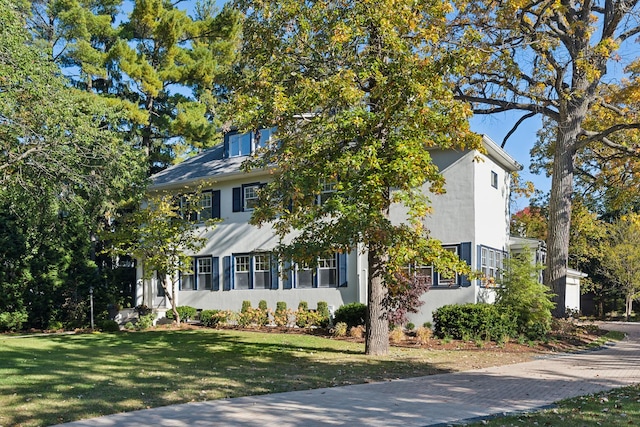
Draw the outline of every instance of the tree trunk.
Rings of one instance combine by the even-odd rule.
[[[168,289],[166,278],[166,273],[162,273],[158,274],[161,285],[164,291],[166,297],[171,305],[175,323],[179,325],[181,321],[176,305],[173,301],[176,301],[176,287],[171,279],[171,289]]]
[[[625,314],[625,320],[628,321],[629,321],[630,316],[631,316],[633,299],[631,295],[627,294],[629,295],[626,295]]]
[[[547,241],[547,265],[544,276],[546,284],[555,295],[553,299],[556,305],[552,312],[555,318],[563,318],[566,313],[566,282],[569,252],[571,216],[575,155],[578,135],[586,113],[586,105],[584,102],[580,104],[568,105],[565,111],[571,110],[569,114],[562,114],[565,118],[559,120],[554,150],[552,182],[549,206],[549,225]]]
[[[384,306],[384,301],[387,291],[383,275],[386,264],[386,253],[384,253],[378,248],[370,247],[368,253],[368,306],[366,324],[365,355],[384,355],[388,354],[389,348],[389,334],[387,312]]]

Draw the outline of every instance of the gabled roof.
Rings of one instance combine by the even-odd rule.
[[[234,157],[224,157],[224,144],[222,143],[212,148],[204,151],[180,163],[170,167],[156,174],[151,177],[152,183],[149,189],[154,190],[171,189],[181,187],[204,180],[221,181],[233,179],[246,173],[241,169],[242,164],[247,158],[246,156]],[[487,136],[483,135],[482,141],[488,156],[507,171],[520,171],[523,167]]]
[[[218,181],[232,178],[236,176],[245,174],[241,168],[243,162],[248,157],[236,157],[224,158],[224,145],[222,143],[212,148],[204,151],[180,163],[170,167],[156,174],[151,177],[152,183],[150,187],[151,190],[169,189],[187,185],[203,180],[210,179]]]
[[[521,165],[514,159],[503,149],[499,146],[490,138],[486,135],[482,135],[482,141],[485,148],[489,157],[495,161],[502,167],[506,170],[512,172],[518,171],[523,169],[523,166]]]

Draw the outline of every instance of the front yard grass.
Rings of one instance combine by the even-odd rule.
[[[228,330],[196,329],[192,330],[155,330],[131,333],[93,333],[12,338],[0,336],[0,426],[44,426],[103,415],[187,402],[379,381],[470,369],[529,360],[535,353],[469,350],[431,350],[415,348],[393,348],[387,357],[364,356],[364,344],[299,334],[263,333]]]
[[[583,396],[558,402],[553,408],[535,412],[505,417],[500,417],[464,425],[471,427],[487,426],[492,427],[539,426],[576,427],[624,427],[640,425],[640,385],[635,385],[593,395]]]

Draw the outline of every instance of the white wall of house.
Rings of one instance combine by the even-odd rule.
[[[259,227],[249,224],[251,212],[232,212],[233,188],[249,183],[266,182],[269,176],[264,174],[236,175],[232,179],[210,180],[202,190],[220,190],[220,209],[221,221],[210,229],[201,228],[198,236],[206,238],[206,245],[193,257],[217,257],[218,265],[213,267],[220,273],[220,283],[219,290],[180,290],[176,302],[177,306],[186,305],[201,309],[228,309],[239,312],[244,300],[251,301],[253,307],[257,307],[260,300],[266,300],[268,307],[275,310],[277,301],[285,301],[288,308],[296,309],[300,301],[306,301],[311,309],[315,308],[319,301],[327,302],[330,308],[336,309],[341,305],[355,301],[366,302],[366,288],[360,288],[367,280],[361,280],[360,276],[363,272],[358,269],[361,262],[355,251],[349,255],[347,265],[348,285],[344,287],[322,287],[307,289],[284,289],[284,279],[280,277],[278,289],[236,289],[224,290],[222,285],[223,257],[242,254],[272,251],[280,241],[269,224]],[[158,297],[155,291],[155,279],[146,282],[144,297],[146,304],[155,308],[170,308],[165,297]],[[366,275],[366,265],[363,273]]]
[[[478,249],[480,245],[506,251],[508,239],[508,213],[509,175],[505,169],[513,168],[515,163],[490,141],[486,139],[489,149],[488,156],[477,151],[458,152],[450,150],[431,150],[432,158],[446,179],[446,194],[430,196],[433,212],[425,221],[431,237],[440,240],[444,246],[471,243],[471,267],[475,270],[479,266]],[[200,161],[187,161],[188,165],[165,171],[162,189],[183,192],[187,185],[205,182],[203,190],[220,190],[220,222],[213,230],[202,230],[201,235],[207,239],[206,246],[195,257],[218,257],[218,270],[222,276],[222,258],[238,254],[268,252],[277,246],[279,242],[270,226],[255,227],[249,224],[252,212],[232,212],[233,189],[248,183],[268,182],[269,172],[254,172],[246,174],[239,171],[240,158],[227,159],[224,163],[210,156]],[[284,289],[282,278],[277,289],[224,290],[221,282],[218,290],[181,290],[178,294],[177,305],[188,305],[202,309],[223,309],[240,310],[243,301],[249,300],[255,308],[262,299],[273,309],[277,301],[283,301],[294,310],[300,301],[306,301],[312,309],[320,301],[325,301],[335,309],[344,304],[356,301],[367,302],[367,255],[358,250],[348,255],[348,285],[344,287],[300,289]],[[430,321],[433,310],[445,304],[476,302],[487,292],[474,280],[470,286],[434,287],[422,297],[425,302],[418,313],[410,316],[410,320],[417,324]],[[143,292],[145,304],[160,307],[167,299],[155,297],[155,284],[148,281]],[[403,221],[405,210],[394,208],[391,212],[392,222]],[[210,171],[214,175],[203,178],[202,171]],[[429,186],[425,184],[424,191],[428,192]],[[497,175],[493,180],[492,172]]]
[[[587,274],[581,272],[573,269],[568,269],[567,274],[567,278],[565,300],[565,304],[568,311],[573,312],[579,313],[581,309],[580,301],[581,291],[581,279],[587,277]]]

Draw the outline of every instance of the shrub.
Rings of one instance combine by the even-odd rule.
[[[133,330],[135,328],[133,323],[130,321],[128,322],[124,325],[124,328],[127,330]]]
[[[422,326],[425,328],[432,329],[433,325],[432,322],[427,321],[425,322],[424,322]]]
[[[210,327],[214,327],[218,325],[220,321],[220,317],[217,316],[220,310],[202,310],[200,314],[200,320],[203,326]]]
[[[155,315],[152,313],[150,313],[139,317],[138,321],[136,324],[136,329],[140,331],[148,329],[152,327],[155,319]]]
[[[22,329],[22,324],[28,320],[28,314],[24,311],[15,311],[11,312],[4,312],[0,313],[0,331],[14,331]]]
[[[501,286],[496,288],[496,306],[509,309],[515,315],[518,332],[524,334],[531,340],[540,340],[551,330],[551,309],[555,306],[551,300],[552,296],[549,288],[537,280],[541,267],[533,263],[533,256],[529,250],[525,252],[515,255],[505,261],[505,272],[503,276]]]
[[[197,309],[193,307],[189,306],[177,306],[175,311],[177,311],[181,321],[187,321],[195,318],[197,313]],[[174,315],[172,310],[168,310],[166,313],[166,317],[171,320],[175,320]]]
[[[405,336],[403,330],[400,328],[395,328],[390,331],[389,336],[389,340],[394,343],[398,343],[404,340]]]
[[[316,326],[320,326],[322,321],[322,317],[318,312],[310,311],[299,310],[295,312],[296,320],[296,326],[303,328]]]
[[[329,326],[330,320],[330,314],[328,306],[328,303],[324,301],[319,301],[317,304],[317,312],[320,317],[319,325],[318,326],[325,328]]]
[[[200,319],[204,326],[213,327],[222,324],[226,324],[230,322],[235,319],[236,314],[230,310],[203,310],[200,315]]]
[[[242,303],[241,313],[245,313],[247,311],[251,308],[251,301],[247,300],[244,300]]]
[[[113,320],[105,320],[101,322],[99,329],[104,332],[116,332],[120,331],[120,328],[117,322]]]
[[[435,325],[434,333],[438,338],[449,337],[455,339],[474,339],[499,340],[517,335],[517,327],[515,318],[510,310],[506,310],[490,304],[475,304],[471,303],[462,305],[449,305],[441,307],[434,312],[433,316]]]
[[[415,324],[410,322],[407,322],[405,326],[407,330],[411,330],[410,331],[415,329]]]
[[[308,311],[308,303],[305,301],[300,301],[298,305],[298,311],[303,311],[301,310]]]
[[[334,327],[332,332],[333,336],[338,337],[343,337],[347,335],[347,332],[348,328],[347,324],[343,322],[338,322]]]
[[[63,330],[64,328],[64,326],[62,322],[60,321],[54,320],[49,323],[48,328],[49,330],[56,331]]]
[[[349,336],[353,337],[354,338],[363,338],[365,333],[365,327],[361,325],[356,325],[358,326],[354,326],[349,329]]]
[[[260,300],[258,304],[258,308],[263,311],[267,312],[268,308],[266,300]]]
[[[427,343],[430,339],[432,335],[432,331],[431,328],[422,327],[418,327],[416,331],[416,337],[417,341],[419,344],[423,344]]]
[[[287,303],[279,300],[276,304],[276,310],[274,314],[274,323],[278,326],[287,326],[289,322],[289,317],[290,313],[287,309]]]
[[[337,309],[334,315],[334,322],[337,323],[342,322],[346,323],[350,327],[354,327],[360,325],[364,325],[366,317],[367,307],[365,304],[355,302],[349,304],[343,305]]]
[[[252,326],[250,325],[259,326],[263,326],[267,324],[268,320],[268,313],[258,308],[252,308],[249,306],[246,310],[242,311],[238,316],[237,320],[239,325],[243,327]]]

